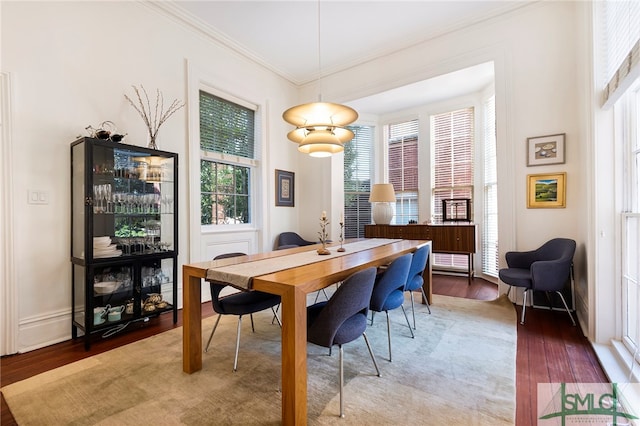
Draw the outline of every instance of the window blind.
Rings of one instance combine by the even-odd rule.
[[[497,197],[498,191],[497,178],[496,145],[495,104],[495,95],[484,102],[484,127],[484,210],[482,240],[482,272],[487,275],[497,277],[499,268],[498,245],[498,214]]]
[[[369,201],[372,173],[374,134],[375,127],[371,126],[347,126],[355,135],[354,139],[344,145],[344,229],[344,238],[364,238],[364,225],[371,223],[371,205]]]
[[[620,97],[640,75],[640,3],[636,0],[630,1],[608,0],[601,3],[602,11],[603,36],[605,71],[605,79],[606,85],[603,92],[603,107],[607,108],[613,105]]]
[[[398,224],[405,224],[412,220],[418,221],[418,119],[399,123],[389,124],[387,128],[388,162],[389,183],[393,184],[396,195],[396,208],[393,223]]]
[[[215,152],[223,154],[230,154],[246,158],[254,158],[255,138],[255,111],[240,105],[233,103],[204,91],[200,91],[200,145],[202,150]]]

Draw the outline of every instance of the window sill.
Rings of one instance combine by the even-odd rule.
[[[630,413],[636,416],[640,417],[640,380],[640,365],[634,361],[632,355],[623,344],[620,340],[612,340],[609,345],[601,344],[594,344],[592,345],[603,369],[608,378],[611,383],[617,383],[628,404],[625,404],[625,409]],[[631,373],[629,367],[633,361],[634,363]],[[633,385],[625,385],[630,383]]]

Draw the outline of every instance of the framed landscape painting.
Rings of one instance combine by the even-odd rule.
[[[564,208],[566,201],[566,172],[560,173],[527,175],[528,183],[528,187],[527,208]]]

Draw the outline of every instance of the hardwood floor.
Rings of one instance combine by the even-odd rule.
[[[527,426],[537,424],[537,384],[548,382],[608,382],[588,341],[582,334],[580,328],[572,326],[567,314],[563,312],[529,308],[527,312],[526,325],[518,325],[516,377],[516,426]],[[4,386],[30,377],[49,370],[179,326],[183,323],[180,311],[177,325],[172,324],[172,315],[162,315],[145,323],[140,322],[129,325],[121,334],[105,339],[97,335],[92,336],[91,351],[85,351],[82,339],[68,341],[23,354],[1,357],[0,384]],[[466,277],[456,277],[434,274],[433,293],[482,300],[493,300],[497,295],[497,286],[481,279],[476,279],[469,286]],[[6,426],[17,425],[2,396],[0,424]],[[213,315],[210,303],[205,303],[202,308],[205,316]],[[521,307],[515,306],[519,316]]]

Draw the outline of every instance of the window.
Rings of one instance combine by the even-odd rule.
[[[396,195],[396,209],[392,224],[406,224],[411,220],[418,222],[418,119],[386,126],[386,138],[388,149],[388,163],[389,183],[393,184]]]
[[[621,218],[621,233],[622,239],[619,253],[622,266],[621,283],[620,319],[622,324],[622,341],[630,353],[637,357],[640,349],[640,182],[640,54],[640,4],[636,1],[606,1],[598,3],[604,51],[600,52],[604,77],[602,78],[604,101],[603,109],[614,106],[613,114],[616,122],[615,142],[624,162],[623,171],[623,192]]]
[[[255,109],[234,103],[213,95],[204,91],[200,91],[200,141],[201,221],[201,225],[246,224],[251,222],[251,190],[252,174],[257,164],[254,159],[255,153]]]
[[[484,194],[484,210],[482,240],[482,272],[487,275],[497,277],[499,268],[498,245],[498,208],[497,203],[498,197],[496,143],[495,108],[495,95],[485,101],[484,106]]]
[[[623,227],[622,232],[623,239],[622,248],[622,315],[623,321],[622,340],[631,353],[638,353],[640,346],[640,217],[640,80],[634,89],[622,98],[623,103],[621,110],[624,111],[626,133],[624,153],[626,166],[624,180],[625,184],[626,206],[626,212],[622,214]]]
[[[433,177],[432,200],[433,219],[437,222],[442,221],[442,199],[465,198],[472,199],[473,205],[473,181],[474,177],[473,162],[474,120],[474,107],[433,115],[430,126],[433,157],[432,168]],[[442,254],[435,254],[434,263],[441,266],[448,266],[466,268],[469,262],[466,256]]]
[[[344,145],[344,238],[359,238],[364,237],[364,225],[371,223],[371,205],[368,200],[371,186],[373,156],[374,126],[347,126],[355,135],[354,139]]]

